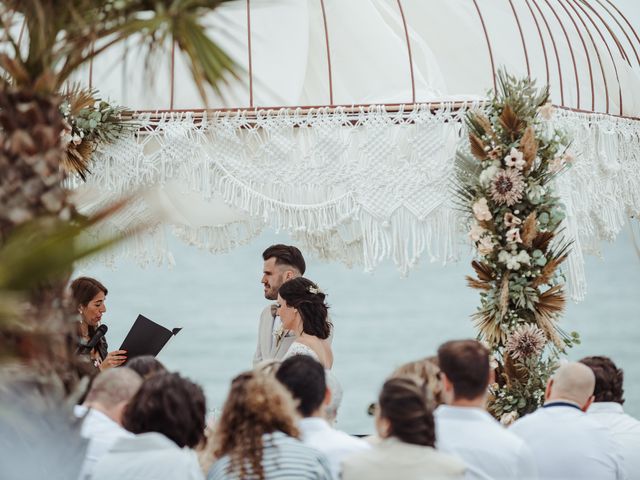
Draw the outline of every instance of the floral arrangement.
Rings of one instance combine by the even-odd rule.
[[[111,105],[107,102],[96,97],[96,92],[75,86],[63,93],[60,108],[66,126],[62,134],[62,145],[65,150],[65,155],[63,159],[63,166],[67,172],[77,173],[82,179],[86,181],[86,175],[90,173],[89,164],[92,155],[99,144],[111,143],[136,128],[135,124],[123,120],[122,113],[126,110],[122,107]]]
[[[456,180],[455,191],[459,207],[468,214],[469,237],[476,249],[477,255],[471,263],[477,277],[467,277],[468,285],[480,291],[480,305],[473,318],[479,330],[478,338],[489,346],[496,369],[496,383],[491,386],[490,412],[504,423],[509,423],[524,414],[535,410],[542,402],[547,379],[556,367],[559,356],[579,340],[576,333],[567,334],[559,328],[558,321],[565,307],[564,278],[559,267],[568,256],[571,242],[562,238],[562,222],[565,217],[564,207],[554,192],[552,180],[575,162],[568,149],[569,141],[564,133],[553,128],[549,121],[553,115],[553,107],[548,101],[548,88],[536,89],[534,82],[527,79],[519,80],[500,71],[498,91],[490,95],[491,100],[484,112],[472,111],[467,114],[468,148],[459,151],[456,160]]]

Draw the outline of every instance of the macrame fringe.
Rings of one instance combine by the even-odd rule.
[[[387,112],[382,105],[354,110],[323,108],[306,112],[284,110],[259,112],[251,118],[244,112],[220,112],[195,119],[192,113],[168,113],[151,122],[149,115],[139,115],[135,119],[142,131],[97,151],[88,184],[116,198],[146,186],[161,186],[177,180],[206,199],[219,195],[225,203],[248,213],[252,220],[200,227],[173,225],[170,233],[191,245],[221,253],[251,239],[266,226],[289,233],[320,258],[361,265],[371,271],[384,259],[391,259],[404,275],[426,254],[431,261],[455,261],[461,241],[459,213],[451,209],[449,190],[453,157],[458,144],[465,111],[479,107],[480,103],[471,103],[456,111],[449,104],[434,113],[427,104],[406,111]],[[566,130],[574,139],[571,149],[577,158],[572,168],[558,180],[558,190],[569,211],[565,234],[575,242],[565,270],[572,299],[581,300],[586,292],[584,253],[598,252],[601,241],[615,239],[630,215],[640,215],[640,121],[557,109],[553,125]],[[173,261],[166,247],[166,229],[158,226],[153,232],[139,235],[124,244],[111,258],[125,254],[142,264]],[[123,231],[137,218],[144,218],[148,211],[133,209],[128,218],[113,219],[110,227]],[[73,177],[67,181],[70,188],[77,188],[81,182]]]

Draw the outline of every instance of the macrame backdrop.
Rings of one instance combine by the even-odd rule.
[[[469,248],[461,230],[459,213],[454,209],[450,192],[454,154],[459,143],[464,112],[479,105],[470,102],[459,109],[448,103],[433,112],[430,105],[419,105],[407,111],[387,112],[384,107],[319,109],[305,113],[288,110],[259,112],[251,118],[243,111],[204,115],[169,113],[152,120],[148,114],[137,115],[135,121],[141,125],[141,131],[97,151],[87,184],[71,178],[80,210],[89,213],[117,197],[143,191],[134,204],[110,223],[109,229],[126,230],[144,221],[156,226],[148,233],[136,236],[110,257],[126,256],[141,264],[174,262],[165,242],[169,231],[185,242],[220,253],[249,240],[266,227],[290,233],[305,249],[324,259],[365,266],[365,270],[373,270],[383,259],[392,259],[403,275],[421,258],[449,263]],[[571,149],[578,157],[573,167],[560,178],[558,188],[567,207],[566,235],[575,241],[566,269],[570,294],[576,301],[585,297],[584,252],[598,252],[600,241],[614,239],[630,215],[640,214],[640,122],[601,114],[585,114],[557,108],[554,121],[575,138]]]

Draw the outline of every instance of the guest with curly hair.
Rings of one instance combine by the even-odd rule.
[[[123,426],[136,436],[119,441],[96,465],[91,480],[104,480],[116,478],[134,478],[138,480],[201,480],[203,476],[194,449],[204,441],[206,402],[201,387],[175,373],[159,373],[146,378],[141,387],[127,405],[123,417]]]
[[[435,450],[435,423],[429,404],[426,385],[416,383],[415,377],[397,377],[386,381],[380,394],[376,411],[376,431],[383,440],[371,449],[354,455],[346,459],[343,464],[342,480],[357,480],[361,479],[376,480],[395,478],[406,480],[419,480],[427,478],[464,478],[465,466],[458,458]]]
[[[283,328],[294,333],[296,337],[283,359],[285,359],[297,354],[309,355],[322,364],[324,368],[331,369],[333,362],[333,355],[330,342],[327,340],[331,334],[332,326],[328,318],[328,306],[325,302],[325,295],[315,283],[305,277],[297,277],[282,284],[278,293],[278,314],[282,321]]]
[[[281,480],[295,478],[303,478],[313,480],[331,480],[331,475],[327,460],[322,454],[303,444],[299,439],[299,432],[296,426],[297,417],[295,404],[289,392],[272,375],[254,371],[239,374],[233,381],[214,435],[214,455],[219,459],[209,471],[208,480]]]
[[[640,479],[640,432],[640,421],[624,412],[623,407],[624,401],[624,392],[623,385],[624,377],[623,370],[618,368],[610,358],[605,356],[591,356],[583,358],[579,361],[591,368],[595,376],[594,400],[587,410],[588,417],[594,419],[608,428],[611,434],[621,447],[627,474],[630,480],[636,480]]]

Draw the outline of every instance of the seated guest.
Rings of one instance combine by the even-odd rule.
[[[613,440],[607,429],[584,413],[592,402],[595,383],[595,376],[589,367],[580,363],[568,363],[561,366],[548,382],[545,393],[545,402],[542,408],[514,422],[510,430],[528,443],[533,451],[540,478],[559,479],[580,479],[591,478],[600,480],[625,478],[618,446]]]
[[[342,480],[385,480],[389,479],[416,480],[431,478],[464,478],[465,467],[461,460],[447,454],[439,452],[434,448],[436,438],[433,415],[429,407],[428,393],[425,385],[418,385],[414,378],[404,378],[398,377],[386,381],[380,394],[376,411],[376,430],[382,441],[375,445],[371,450],[358,453],[347,458],[343,463]]]
[[[333,356],[330,339],[332,325],[328,316],[328,306],[325,302],[325,295],[315,283],[303,277],[297,277],[283,283],[280,287],[278,295],[277,313],[281,320],[284,329],[293,333],[296,338],[283,358],[285,359],[293,355],[302,354],[311,356],[322,364],[324,368],[331,369],[333,362]]]
[[[161,373],[148,377],[124,410],[123,426],[137,435],[119,441],[110,450],[95,466],[92,480],[125,479],[148,480],[201,480],[203,476],[194,449],[204,440],[205,416],[205,399],[202,389],[197,385],[175,373]]]
[[[330,403],[331,393],[326,384],[325,371],[321,364],[310,356],[302,355],[296,355],[285,360],[276,373],[276,377],[291,393],[294,399],[298,401],[298,411],[303,417],[298,423],[303,443],[325,454],[329,461],[334,479],[338,480],[342,461],[349,455],[360,451],[367,450],[371,447],[364,441],[332,428],[325,418],[325,408]]]
[[[152,355],[143,355],[131,359],[124,365],[128,368],[133,370],[137,373],[144,379],[145,379],[154,374],[159,373],[166,373],[168,372],[165,366]]]
[[[95,378],[83,404],[75,407],[74,412],[76,416],[83,419],[81,433],[83,437],[90,439],[80,479],[87,478],[91,473],[96,462],[120,439],[133,435],[122,427],[122,415],[127,404],[140,387],[142,380],[138,374],[133,371],[124,369],[111,369],[101,373]]]
[[[89,277],[79,277],[72,282],[70,288],[74,304],[79,314],[78,333],[79,339],[85,344],[89,343],[96,333],[101,323],[103,315],[106,311],[106,296],[108,292],[107,288],[97,280]],[[94,347],[90,349],[79,348],[80,353],[88,355],[96,368],[103,370],[121,365],[126,361],[126,352],[121,350],[109,352],[106,337],[102,336]]]
[[[214,455],[218,460],[209,471],[208,480],[283,480],[288,479],[331,480],[331,475],[327,460],[321,453],[305,445],[298,439],[299,433],[295,423],[297,417],[293,399],[287,390],[271,375],[254,371],[241,374],[234,379],[213,438],[214,448]]]
[[[442,399],[442,384],[440,378],[440,369],[437,363],[437,357],[427,357],[420,360],[409,362],[400,366],[393,372],[389,378],[412,376],[419,378],[421,382],[425,383],[430,392],[436,407],[444,403]]]
[[[437,446],[439,450],[454,454],[462,458],[467,466],[467,478],[486,479],[528,479],[537,477],[535,466],[531,451],[525,443],[514,434],[508,431],[485,410],[490,378],[489,351],[479,342],[472,339],[446,342],[438,350],[438,362],[441,372],[443,401],[447,404],[438,407],[435,412]]]
[[[618,369],[610,358],[603,356],[584,357],[580,362],[590,367],[595,376],[594,400],[589,407],[587,411],[588,416],[608,427],[614,440],[621,446],[621,452],[624,459],[624,464],[629,480],[640,480],[640,421],[625,413],[622,406],[624,402],[623,393],[623,369]]]

